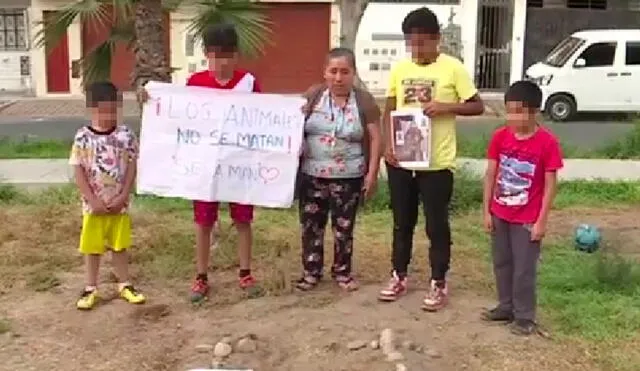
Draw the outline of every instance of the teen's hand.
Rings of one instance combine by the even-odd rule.
[[[494,227],[492,217],[490,213],[489,212],[485,212],[484,215],[483,222],[485,230],[488,233],[493,233],[494,231]]]
[[[394,154],[392,149],[391,148],[387,148],[385,151],[384,156],[385,161],[391,165],[396,167],[399,166],[398,160],[397,159]]]
[[[364,194],[365,199],[367,199],[371,197],[375,192],[376,187],[377,183],[377,177],[373,176],[373,174],[370,174],[365,177],[364,182],[362,189]]]
[[[538,221],[534,223],[531,229],[531,241],[537,242],[543,240],[541,239],[545,236],[546,230],[546,226],[544,222]]]
[[[101,215],[109,213],[109,210],[105,203],[99,198],[97,197],[92,197],[91,199],[87,200],[89,205],[91,209],[91,214]]]
[[[121,192],[107,202],[106,206],[110,213],[119,213],[124,207],[128,199],[128,194],[125,192]]]
[[[432,100],[427,102],[422,103],[422,108],[425,114],[429,117],[435,117],[441,115],[448,114],[448,107],[446,104],[438,102]]]

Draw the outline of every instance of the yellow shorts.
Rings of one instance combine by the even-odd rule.
[[[105,215],[98,215],[84,214],[80,239],[79,250],[81,254],[104,254],[107,248],[116,251],[121,251],[130,247],[131,243],[131,220],[129,214]]]

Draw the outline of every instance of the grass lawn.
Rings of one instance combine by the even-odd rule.
[[[491,302],[493,287],[487,236],[482,230],[478,211],[482,196],[479,182],[461,174],[457,179],[453,208],[454,252],[452,275],[456,292],[465,292],[464,296],[455,297],[451,311],[463,313],[446,320],[459,332],[459,352],[473,354],[483,366],[467,368],[473,370],[536,370],[636,370],[640,360],[640,268],[636,261],[640,254],[640,233],[636,223],[640,208],[640,184],[572,182],[562,183],[543,252],[539,282],[540,321],[551,339],[519,343],[509,338],[504,338],[505,347],[496,347],[490,338],[471,340],[474,334],[464,334],[476,312],[461,312],[466,297],[477,295]],[[24,337],[35,336],[47,340],[65,320],[76,321],[69,292],[80,288],[82,283],[82,262],[75,250],[80,227],[78,196],[73,187],[52,188],[38,193],[25,194],[11,187],[0,185],[0,294],[5,298],[0,305],[0,333],[25,331]],[[193,238],[190,203],[185,200],[135,197],[133,209],[135,245],[132,256],[132,270],[136,281],[159,296],[172,299],[174,315],[182,309],[180,302],[193,271]],[[254,237],[254,269],[262,283],[264,300],[293,297],[291,281],[299,272],[299,234],[296,210],[257,210]],[[358,222],[355,255],[356,273],[362,284],[377,287],[385,281],[389,266],[389,248],[391,241],[391,220],[386,189],[382,184],[378,193],[367,205]],[[248,297],[236,288],[234,278],[236,266],[235,234],[223,211],[222,234],[213,258],[212,279],[216,284],[216,294],[204,308],[226,308],[230,314]],[[607,244],[598,252],[590,255],[574,251],[571,241],[573,228],[582,221],[602,226]],[[297,302],[296,307],[331,308],[341,297],[334,292],[322,292]],[[417,228],[415,255],[412,276],[419,277],[426,275],[423,228]],[[29,324],[47,313],[61,313],[62,319],[53,320],[45,330],[29,330]],[[183,346],[164,351],[184,359],[188,350]],[[183,309],[187,319],[205,315],[190,309]],[[352,353],[340,353],[330,357],[353,357]],[[441,370],[459,370],[458,366],[448,368],[442,364]],[[151,331],[155,328],[150,323],[143,331]],[[88,316],[79,320],[87,326]],[[376,306],[374,297],[368,305]],[[287,327],[286,317],[280,325]],[[141,350],[135,357],[145,356]]]

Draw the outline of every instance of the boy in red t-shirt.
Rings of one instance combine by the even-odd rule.
[[[187,86],[196,86],[247,92],[261,92],[257,79],[250,73],[237,68],[238,60],[238,36],[234,27],[226,24],[217,24],[206,29],[203,36],[204,52],[208,61],[208,70],[194,73],[187,79]],[[198,302],[205,300],[209,291],[208,276],[212,231],[218,220],[219,202],[194,201],[193,205],[196,230],[196,277],[191,288],[191,301]],[[253,206],[234,203],[229,204],[231,218],[238,232],[239,280],[239,286],[244,289],[252,287],[257,283],[251,273],[250,265],[251,261]],[[146,101],[149,97],[147,91],[142,91],[142,100]]]
[[[497,307],[484,313],[483,318],[488,321],[511,322],[511,331],[516,334],[529,335],[536,330],[535,318],[536,304],[536,273],[541,241],[544,236],[549,213],[556,193],[557,183],[557,171],[563,167],[561,150],[557,139],[548,129],[537,123],[536,116],[541,105],[542,93],[538,86],[528,81],[518,81],[510,86],[505,95],[507,125],[496,130],[489,144],[487,156],[488,163],[484,180],[484,226],[492,236],[493,263],[499,303]]]
[[[195,73],[188,79],[187,85],[248,92],[261,92],[260,87],[255,76],[248,72],[237,68],[238,58],[238,36],[234,27],[230,25],[220,24],[208,28],[203,35],[204,51],[208,61],[208,70]],[[192,287],[191,300],[197,302],[206,298],[209,290],[207,271],[209,267],[209,262],[212,230],[218,219],[219,202],[193,201],[194,221],[196,225],[196,277]],[[242,289],[254,286],[255,280],[251,274],[250,265],[251,258],[253,206],[241,204],[231,203],[229,206],[231,218],[238,232],[239,284]]]

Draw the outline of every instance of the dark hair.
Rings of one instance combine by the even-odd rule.
[[[504,96],[505,103],[508,102],[521,102],[524,107],[538,109],[540,108],[542,100],[542,92],[538,85],[528,80],[521,80],[512,84],[507,90]]]
[[[348,62],[351,67],[355,70],[356,68],[356,58],[354,53],[351,49],[342,47],[337,47],[330,50],[327,55],[327,62],[332,59],[337,58],[345,58]]]
[[[86,87],[86,103],[87,107],[95,107],[101,102],[115,102],[120,100],[119,92],[117,87],[113,83],[109,82],[95,82]]]
[[[402,31],[405,35],[414,33],[421,34],[440,34],[440,25],[437,16],[431,10],[426,7],[422,7],[417,9],[416,9],[407,14],[402,23]]]
[[[209,26],[205,29],[203,36],[203,41],[204,47],[207,52],[212,51],[235,52],[238,50],[238,35],[233,25],[221,23]]]

